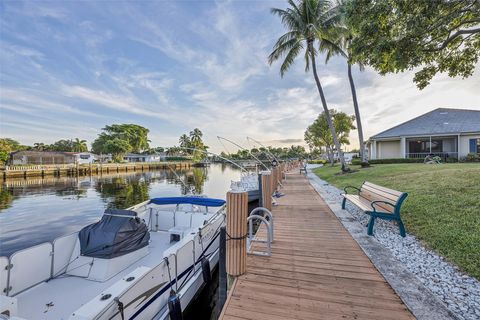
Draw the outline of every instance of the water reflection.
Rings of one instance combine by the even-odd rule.
[[[13,252],[23,248],[54,239],[60,236],[77,231],[82,227],[99,219],[105,208],[125,208],[144,201],[150,198],[161,196],[174,196],[188,193],[192,191],[196,194],[206,194],[211,197],[224,198],[231,181],[238,179],[240,173],[236,168],[223,164],[213,164],[207,168],[195,168],[172,171],[172,170],[107,174],[101,176],[85,177],[64,177],[56,178],[52,177],[27,179],[9,180],[3,183],[0,188],[0,255],[9,255]]]

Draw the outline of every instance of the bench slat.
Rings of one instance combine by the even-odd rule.
[[[344,196],[351,202],[357,206],[364,211],[371,211],[372,209],[369,202],[361,197],[357,195],[352,195],[348,194]]]
[[[386,201],[391,202],[395,205],[399,198],[399,196],[393,195],[389,193],[387,193],[381,190],[375,189],[370,186],[368,186],[362,185],[361,190],[366,192],[372,194],[373,197],[378,198],[377,200],[382,200]]]
[[[365,181],[363,185],[371,187],[393,195],[399,197],[404,193],[402,192],[377,185],[367,181]]]

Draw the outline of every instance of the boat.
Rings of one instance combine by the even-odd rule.
[[[231,181],[230,189],[234,191],[247,191],[248,195],[248,202],[258,201],[260,198],[259,177],[257,173],[253,172],[247,172],[242,174],[239,181]]]
[[[55,239],[52,243],[48,242],[18,251],[9,257],[0,257],[0,284],[3,291],[0,296],[0,318],[41,320],[66,319],[75,320],[97,319],[169,319],[170,313],[185,309],[206,282],[210,281],[212,268],[218,263],[219,231],[225,220],[225,201],[199,196],[153,198],[125,210],[107,209],[99,221],[85,227],[78,232]]]

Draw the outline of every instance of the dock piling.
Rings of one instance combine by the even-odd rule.
[[[261,174],[261,201],[262,207],[264,207],[270,211],[272,210],[272,199],[271,201],[272,190],[271,173],[268,171],[263,171],[259,174]]]
[[[229,191],[227,195],[226,222],[227,244],[226,249],[226,270],[228,275],[236,277],[245,273],[246,269],[247,248],[246,243],[247,227],[246,223],[248,214],[248,193],[244,191]]]

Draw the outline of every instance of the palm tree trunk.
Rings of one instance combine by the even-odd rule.
[[[339,157],[341,164],[341,171],[348,171],[344,158],[343,153],[340,148],[340,144],[338,140],[336,132],[330,115],[326,100],[324,94],[317,72],[313,45],[313,41],[308,41],[308,49],[310,53],[310,58],[311,58],[313,74],[316,82],[317,87],[321,100],[322,104],[326,117],[327,122],[332,136],[335,147],[338,151]]]
[[[367,156],[365,150],[365,146],[363,136],[363,131],[357,99],[356,90],[352,74],[350,61],[349,63],[348,61],[348,76],[352,94],[352,98],[354,107],[355,114],[357,126],[358,136],[359,137],[360,153],[361,162],[364,163],[368,163]]]
[[[332,167],[333,165],[334,167],[334,159],[333,150],[330,149],[330,147],[326,146],[326,150],[327,156]]]

